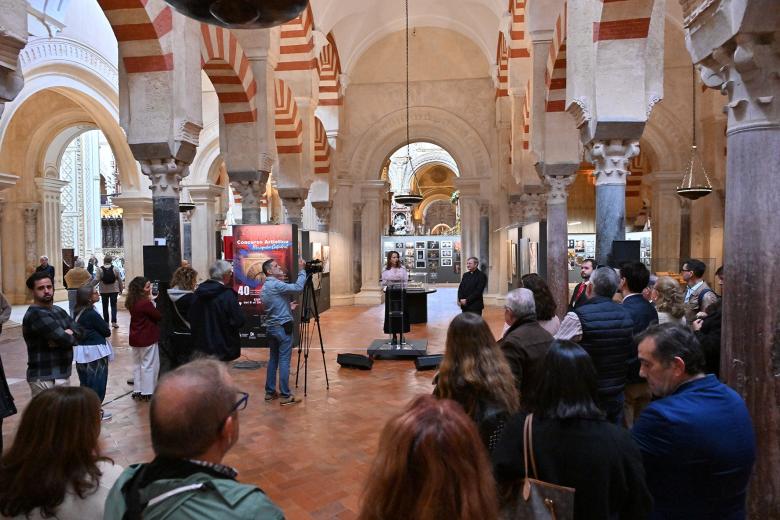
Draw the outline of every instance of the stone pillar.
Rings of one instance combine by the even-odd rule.
[[[113,199],[114,203],[122,209],[125,257],[125,279],[127,283],[135,277],[144,275],[143,262],[143,245],[153,245],[153,206],[152,199],[147,195],[142,195],[138,193],[123,193],[121,196]]]
[[[461,211],[461,236],[462,240],[461,269],[461,273],[467,272],[465,265],[468,258],[473,257],[478,257],[480,253],[480,205],[479,200],[472,198],[463,198],[462,195],[460,199]]]
[[[352,240],[353,244],[352,273],[352,278],[351,280],[353,293],[360,293],[362,286],[362,225],[361,226],[364,202],[361,202],[352,204]]]
[[[180,214],[180,221],[182,233],[182,242],[181,246],[182,250],[182,260],[185,260],[192,265],[192,250],[193,246],[192,233],[192,211],[187,211]]]
[[[560,164],[556,165],[546,165],[544,179],[549,188],[547,196],[547,238],[546,279],[557,305],[556,313],[561,319],[567,311],[568,297],[568,250],[567,246],[568,228],[568,214],[567,210],[568,188],[574,181],[579,164]]]
[[[4,289],[3,272],[3,260],[10,255],[3,256],[3,238],[11,235],[10,231],[5,231],[3,228],[4,222],[3,217],[4,209],[6,204],[5,195],[2,194],[2,191],[12,187],[17,183],[19,177],[10,174],[0,173],[0,289],[7,293],[7,289]],[[10,258],[8,260],[10,263]]]
[[[308,190],[304,188],[280,188],[278,192],[284,208],[285,218],[285,223],[290,224],[296,224],[300,230],[302,223],[302,210],[308,196]]]
[[[490,245],[490,204],[482,202],[479,206],[480,213],[479,218],[479,249],[480,269],[487,275],[489,280],[491,273],[489,249]],[[498,268],[495,273],[496,277],[498,274]]]
[[[266,190],[269,173],[260,171],[257,174],[254,179],[248,179],[241,175],[237,174],[229,174],[232,188],[240,193],[242,204],[242,224],[261,224],[261,207]],[[236,180],[240,178],[244,178],[244,180]]]
[[[780,341],[780,294],[772,281],[780,279],[780,265],[774,257],[780,242],[780,228],[776,225],[777,202],[780,198],[780,83],[777,76],[780,65],[778,46],[780,13],[774,0],[721,0],[704,4],[686,20],[686,42],[694,63],[702,65],[702,79],[707,87],[719,89],[728,96],[727,156],[724,261],[726,280],[723,302],[723,324],[721,358],[721,377],[743,396],[751,414],[756,435],[758,455],[749,488],[748,518],[776,518],[780,496]]]
[[[50,264],[54,266],[56,275],[55,288],[64,289],[62,281],[63,277],[61,240],[61,222],[62,216],[61,191],[69,182],[58,179],[45,177],[35,177],[35,183],[41,194],[42,205],[39,220],[42,225],[38,228],[40,239],[38,256],[45,255],[49,257]]]
[[[217,248],[215,235],[213,228],[218,219],[216,212],[216,202],[224,190],[221,186],[210,184],[187,186],[196,208],[192,211],[192,224],[195,231],[192,236],[192,245],[193,251],[191,265],[198,273],[198,280],[204,280],[208,278],[208,269],[217,257]],[[224,214],[221,221],[224,222]]]
[[[681,209],[681,199],[675,191],[683,176],[683,172],[675,171],[656,171],[651,174],[652,192],[651,216],[652,238],[652,271],[674,272],[680,268]]]
[[[153,228],[153,233],[156,244],[162,238],[168,250],[167,266],[171,274],[181,265],[181,232],[179,216],[179,197],[182,178],[188,174],[188,165],[171,157],[166,159],[139,160],[144,175],[148,176],[152,180]]]
[[[4,0],[0,12],[0,115],[2,115],[5,103],[13,100],[22,89],[24,81],[18,61],[18,55],[25,46],[28,38],[26,4],[25,0]]]
[[[23,204],[24,233],[25,251],[25,274],[26,276],[32,273],[38,264],[39,255],[37,250],[38,246],[38,216],[41,205],[37,203]]]
[[[613,240],[625,240],[625,193],[626,177],[630,174],[629,167],[631,159],[639,154],[639,147],[638,140],[628,139],[612,139],[610,140],[596,140],[589,143],[587,147],[588,157],[595,167],[596,185],[596,260],[598,264],[607,265],[611,261],[612,246]]]
[[[381,303],[382,293],[380,289],[380,275],[381,261],[380,238],[382,234],[382,202],[387,193],[387,182],[379,180],[364,182],[361,186],[362,199],[364,203],[362,210],[361,225],[361,288],[355,299],[355,304],[374,305]]]
[[[332,201],[320,201],[314,202],[312,204],[316,213],[317,221],[317,230],[323,232],[328,232],[332,205]]]
[[[354,297],[352,279],[354,271],[353,262],[356,256],[353,241],[353,222],[352,185],[350,181],[339,180],[333,195],[333,206],[330,212],[330,224],[329,235],[331,271],[330,275],[331,285],[331,304],[335,306],[350,305],[354,304]]]

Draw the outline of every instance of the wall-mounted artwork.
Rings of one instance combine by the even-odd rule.
[[[425,249],[426,245],[425,241],[419,241],[415,243],[415,247],[418,249]]]
[[[399,243],[395,243],[395,248],[399,250],[403,249],[404,247],[404,243],[402,242],[397,242]]]
[[[323,273],[330,273],[330,249],[329,245],[323,245],[322,248]]]
[[[452,250],[450,249],[442,249],[441,252],[441,256],[444,257],[452,257]]]
[[[538,242],[529,242],[529,268],[531,273],[538,273]]]
[[[422,261],[418,260],[417,262],[416,260],[416,268],[423,268],[423,270],[426,266],[426,262],[424,260]]]
[[[450,267],[453,265],[452,262],[452,258],[442,258],[441,261],[441,266],[444,267]]]
[[[439,251],[437,250],[429,250],[428,253],[428,258],[429,260],[438,259],[439,257]]]
[[[406,248],[412,248],[414,247],[414,243],[412,242],[406,242],[405,245]]]
[[[438,250],[439,248],[439,243],[436,241],[428,241],[427,244],[427,248],[430,249],[434,249]]]
[[[421,249],[418,249],[416,252],[416,256],[417,260],[424,260],[425,258],[425,251]]]
[[[452,247],[452,241],[441,241],[441,248],[444,249],[451,249]]]

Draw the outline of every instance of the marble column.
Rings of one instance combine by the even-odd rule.
[[[365,181],[360,187],[363,203],[361,222],[361,288],[355,299],[355,304],[373,305],[381,303],[382,293],[380,289],[381,248],[380,239],[382,232],[382,203],[387,194],[388,187],[386,181],[377,180],[373,181]]]
[[[489,280],[491,275],[490,257],[489,253],[490,241],[490,205],[483,201],[479,206],[480,213],[479,220],[479,249],[480,269],[487,275]],[[497,275],[498,270],[496,270]]]
[[[181,246],[182,250],[182,260],[185,260],[192,265],[192,250],[193,246],[192,233],[192,211],[187,211],[180,214],[180,219],[182,242]]]
[[[255,172],[229,172],[230,185],[240,194],[242,202],[242,224],[261,224],[261,208],[264,196],[266,192],[269,175],[269,171],[259,171]]]
[[[188,186],[188,190],[196,209],[192,210],[192,227],[194,231],[192,237],[192,266],[198,273],[198,280],[204,280],[208,278],[208,269],[217,257],[217,248],[214,227],[217,222],[216,205],[218,200],[225,188],[211,184]],[[224,214],[221,219],[224,223]]]
[[[471,257],[479,257],[480,251],[480,201],[473,198],[466,198],[460,197],[461,215],[461,237],[462,241],[461,266],[461,273],[466,272],[466,261]]]
[[[335,306],[352,305],[354,301],[354,297],[352,277],[354,272],[353,263],[355,259],[353,239],[353,226],[352,183],[345,180],[339,180],[333,195],[333,206],[330,212],[330,223],[329,236],[331,272],[331,304]]]
[[[113,199],[114,203],[122,209],[122,214],[125,257],[125,280],[129,283],[133,278],[144,274],[143,257],[143,245],[153,245],[153,205],[151,197],[145,194],[137,193],[124,193],[120,196]]]
[[[724,258],[725,285],[721,345],[721,377],[743,397],[752,417],[758,452],[749,489],[747,517],[752,518],[773,518],[777,516],[780,493],[780,339],[780,293],[773,281],[780,280],[780,264],[775,257],[780,243],[780,229],[777,225],[777,202],[780,198],[780,85],[778,79],[780,60],[778,45],[780,14],[775,0],[721,0],[708,4],[690,15],[686,22],[686,44],[695,64],[701,65],[701,76],[705,85],[719,90],[728,96],[727,156]]]
[[[675,272],[680,268],[681,216],[681,198],[677,195],[676,190],[682,179],[683,171],[655,171],[650,175],[652,188],[651,220],[652,236],[652,270],[656,272]]]
[[[62,190],[69,182],[58,179],[45,177],[35,177],[35,183],[41,193],[41,209],[38,220],[40,224],[38,228],[40,235],[39,248],[39,255],[45,255],[49,257],[49,263],[54,266],[56,275],[55,288],[64,290],[63,279],[61,236],[61,227],[62,213],[61,194]]]
[[[362,214],[365,203],[363,201],[352,204],[352,240],[353,244],[352,273],[352,291],[356,294],[360,292],[362,287],[362,224]],[[356,189],[359,193],[359,188]]]
[[[39,255],[38,252],[38,218],[41,204],[37,203],[29,203],[22,206],[23,212],[24,227],[25,263],[25,276],[33,273],[38,264]]]
[[[9,255],[3,256],[3,238],[10,237],[11,233],[4,231],[3,227],[4,223],[3,215],[6,204],[5,196],[2,191],[15,186],[20,177],[4,173],[0,173],[0,289],[7,293],[7,289],[4,289],[5,282],[3,277],[4,273],[4,267],[3,265],[5,258]],[[8,262],[11,261],[9,257]],[[5,219],[9,221],[11,219]],[[9,270],[11,267],[9,264]]]
[[[170,157],[166,159],[139,160],[143,174],[149,177],[151,181],[153,212],[153,233],[155,241],[163,240],[168,251],[167,266],[171,274],[181,265],[181,231],[179,215],[179,198],[182,178],[188,175],[188,164]]]
[[[568,298],[568,220],[567,203],[569,186],[574,182],[579,164],[559,164],[557,165],[546,165],[544,180],[549,188],[547,196],[547,237],[546,280],[556,302],[556,314],[562,319],[567,310]]]
[[[625,195],[626,177],[630,174],[629,167],[631,159],[639,154],[639,147],[638,140],[628,139],[594,140],[587,145],[588,159],[595,165],[596,187],[596,260],[598,264],[608,265],[611,260],[613,240],[625,240]]]
[[[302,211],[308,196],[308,190],[304,188],[279,188],[278,193],[284,207],[285,223],[290,224],[295,224],[300,229],[302,225]]]
[[[317,225],[317,230],[323,232],[328,232],[329,228],[330,216],[333,203],[330,201],[320,201],[311,203],[316,213]]]

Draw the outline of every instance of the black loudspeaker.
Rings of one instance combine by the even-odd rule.
[[[373,359],[365,355],[348,353],[347,353],[337,355],[337,363],[343,367],[348,368],[355,368],[363,370],[371,370],[373,363]]]
[[[640,262],[640,241],[636,240],[615,240],[612,244],[612,252],[608,266],[615,268],[619,268],[623,263],[630,262]]]
[[[143,254],[144,276],[151,281],[162,282],[169,282],[172,274],[169,269],[168,262],[168,250],[167,246],[143,246]]]
[[[443,358],[442,354],[433,355],[420,356],[415,359],[415,367],[417,371],[424,370],[429,370],[438,368]]]

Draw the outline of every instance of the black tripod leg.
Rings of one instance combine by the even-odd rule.
[[[297,350],[296,378],[295,379],[295,388],[298,388],[299,376],[301,361],[302,341],[299,341],[299,344]],[[302,323],[299,326],[299,340],[303,337],[304,331],[306,324]]]
[[[314,310],[314,314],[317,332],[319,340],[321,353],[323,362],[323,366],[325,374],[326,380],[326,389],[329,389],[329,379],[328,375],[326,362],[325,357],[325,352],[323,340],[321,330],[320,323],[320,319],[317,302],[315,293],[312,298]]]

